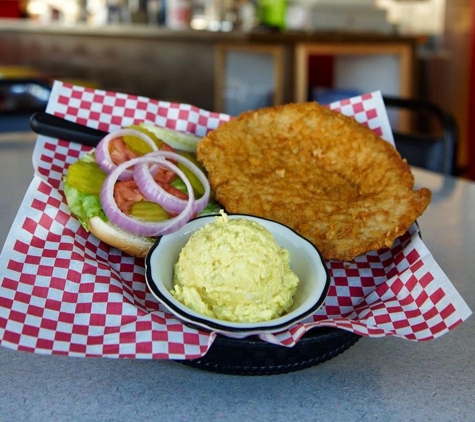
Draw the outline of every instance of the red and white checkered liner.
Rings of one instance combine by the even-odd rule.
[[[14,349],[38,353],[88,357],[97,356],[121,358],[174,359],[191,359],[203,356],[214,341],[215,335],[187,327],[162,310],[146,287],[143,260],[130,257],[104,244],[85,231],[71,214],[63,199],[61,180],[68,165],[89,149],[75,143],[39,136],[33,158],[36,174],[26,194],[0,257],[0,345]],[[308,330],[318,326],[336,327],[371,337],[395,336],[413,340],[429,340],[439,337],[465,320],[472,313],[422,243],[415,224],[391,249],[370,253],[350,263],[328,262],[332,278],[331,289],[323,307],[314,315],[286,332],[261,337],[266,341],[291,347]],[[47,112],[96,128],[108,131],[143,121],[202,135],[231,118],[226,115],[205,111],[189,105],[157,101],[141,97],[74,86],[56,82],[48,105]],[[332,108],[351,115],[391,142],[392,136],[380,93],[373,93],[332,104]]]

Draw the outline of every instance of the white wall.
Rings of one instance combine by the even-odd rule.
[[[400,33],[418,35],[418,34],[437,35],[442,35],[444,31],[444,24],[446,0],[414,0],[410,1],[384,0],[375,0],[375,4],[379,7],[384,8],[388,10],[388,18],[391,23],[397,25]]]
[[[389,22],[397,27],[399,33],[409,35],[433,35],[438,36],[443,34],[444,30],[444,22],[446,6],[446,0],[290,0],[290,4],[298,5],[309,9],[313,8],[318,11],[318,6],[331,6],[336,9],[345,10],[344,7],[355,6],[361,6],[381,8],[387,10],[387,17]]]

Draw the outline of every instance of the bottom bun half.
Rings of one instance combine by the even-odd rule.
[[[103,221],[100,217],[94,217],[88,220],[89,231],[100,240],[130,255],[141,258],[145,257],[151,247],[155,243],[152,239],[142,236],[132,234],[112,223]]]

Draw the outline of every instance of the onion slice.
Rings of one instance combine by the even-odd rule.
[[[98,165],[105,173],[109,174],[118,167],[112,160],[109,148],[111,141],[117,138],[127,136],[137,137],[148,144],[154,152],[159,150],[153,139],[144,133],[134,129],[127,128],[117,130],[106,135],[99,143],[96,148],[95,154],[95,158]],[[133,170],[126,169],[119,175],[119,180],[131,180],[133,177]]]
[[[187,205],[187,201],[183,199],[178,198],[161,187],[153,178],[153,170],[145,163],[139,163],[134,168],[134,179],[141,193],[150,200],[159,204],[168,212],[177,214],[183,211]],[[198,213],[202,211],[209,202],[210,192],[210,186],[208,180],[205,175],[198,166],[188,159],[174,152],[164,151],[157,151],[145,155],[148,157],[160,157],[163,159],[171,159],[186,166],[189,170],[193,172],[204,187],[204,192],[202,196],[194,201],[193,212]]]
[[[195,199],[191,184],[186,176],[177,166],[161,157],[155,157],[147,153],[146,155],[129,160],[117,166],[107,177],[102,187],[100,195],[101,203],[103,210],[111,222],[132,233],[139,235],[151,237],[158,237],[176,231],[186,224],[192,218]],[[122,212],[119,208],[114,198],[114,188],[115,184],[123,172],[127,171],[131,167],[141,163],[148,164],[158,164],[169,169],[175,173],[183,180],[189,192],[188,199],[185,207],[180,214],[165,221],[159,222],[155,222],[141,221]]]

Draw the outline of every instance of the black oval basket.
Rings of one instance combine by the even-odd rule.
[[[234,339],[218,335],[208,352],[203,357],[192,360],[178,361],[181,363],[196,368],[213,372],[238,375],[269,375],[286,373],[304,369],[324,362],[342,353],[357,342],[360,336],[350,332],[334,328],[316,328],[307,332],[293,347],[285,347],[268,343],[256,338]]]

